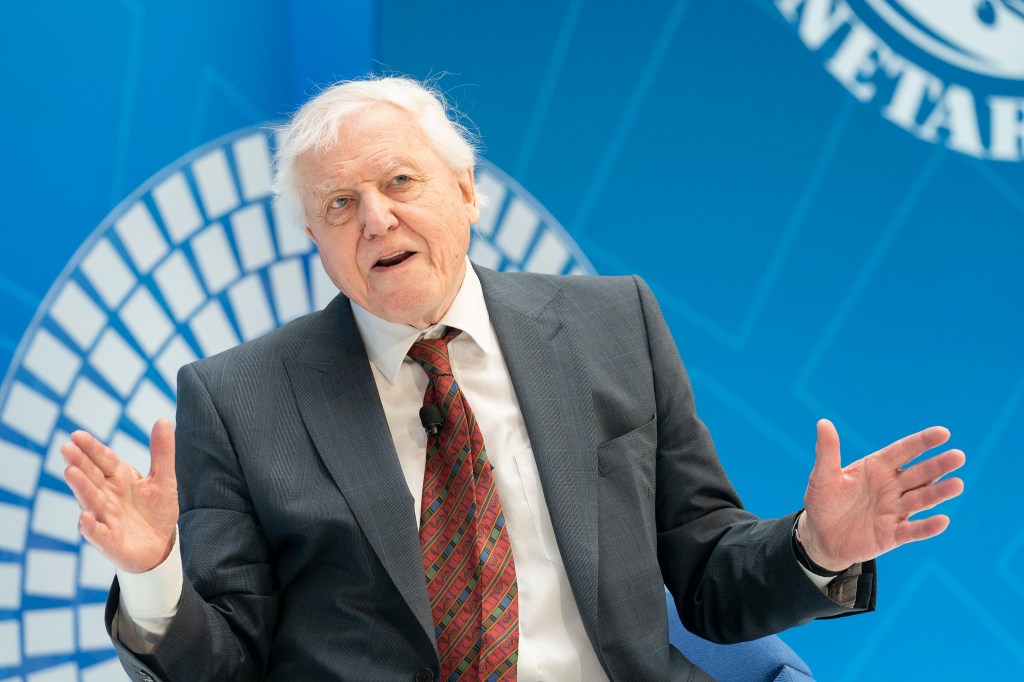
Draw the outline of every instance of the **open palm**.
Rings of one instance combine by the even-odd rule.
[[[950,434],[944,427],[932,427],[906,437],[845,467],[841,465],[840,443],[835,427],[827,419],[818,422],[818,437],[815,462],[804,498],[806,512],[800,520],[800,538],[812,561],[828,569],[841,570],[855,563],[870,560],[905,543],[930,538],[944,531],[950,522],[946,515],[937,515],[919,520],[910,520],[910,516],[959,495],[963,489],[963,481],[957,478],[938,480],[965,463],[965,454],[958,450],[949,450],[910,466],[906,466],[924,452],[947,442]]]
[[[145,477],[118,457],[106,446],[86,431],[75,431],[70,441],[62,446],[61,451],[66,463],[65,478],[82,509],[79,521],[81,534],[121,570],[133,573],[145,572],[160,564],[168,555],[172,547],[179,509],[174,463],[174,442],[173,427],[168,420],[160,420],[154,425],[151,435],[151,472]]]

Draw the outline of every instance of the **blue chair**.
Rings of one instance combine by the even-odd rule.
[[[666,593],[669,618],[669,641],[690,660],[719,682],[813,682],[810,670],[794,651],[777,636],[771,636],[748,642],[726,645],[712,643],[700,638],[686,630],[680,622],[672,596]]]

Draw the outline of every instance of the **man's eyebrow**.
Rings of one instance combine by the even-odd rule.
[[[315,194],[322,195],[328,195],[343,188],[339,185],[334,183],[320,183],[318,184],[313,184],[311,188]]]
[[[395,159],[391,159],[388,163],[383,166],[380,171],[380,174],[384,175],[389,174],[394,171],[399,167],[407,165],[403,160]]]
[[[404,169],[408,169],[417,172],[421,172],[421,166],[416,163],[411,159],[402,157],[392,159],[386,164],[381,167],[380,174],[383,175],[387,175],[401,168]]]

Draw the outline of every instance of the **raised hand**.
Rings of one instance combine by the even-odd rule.
[[[179,511],[174,461],[174,432],[172,424],[166,418],[156,421],[151,433],[151,472],[144,477],[132,467],[120,459],[105,445],[84,430],[71,433],[71,441],[62,445],[61,452],[66,463],[65,478],[82,509],[79,524],[81,534],[119,569],[133,573],[145,572],[159,565],[169,554],[173,544]]]
[[[870,560],[905,543],[927,539],[945,531],[950,521],[946,515],[937,515],[918,520],[910,520],[910,516],[959,495],[963,490],[963,481],[958,478],[939,479],[963,465],[966,457],[961,450],[952,449],[912,465],[906,466],[924,452],[943,444],[949,439],[949,431],[943,427],[932,427],[906,437],[845,467],[841,465],[839,436],[831,421],[821,420],[818,425],[815,465],[811,473],[804,499],[806,511],[799,520],[799,533],[802,544],[813,562],[829,570],[842,570],[855,563]]]

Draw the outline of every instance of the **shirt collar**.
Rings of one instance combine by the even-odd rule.
[[[394,384],[402,364],[412,344],[422,336],[433,337],[440,336],[449,325],[458,328],[478,346],[482,352],[489,353],[494,347],[495,339],[479,279],[468,259],[466,272],[461,286],[452,304],[439,323],[424,330],[405,324],[386,321],[374,315],[354,302],[351,305],[357,326],[371,361],[390,384]]]

